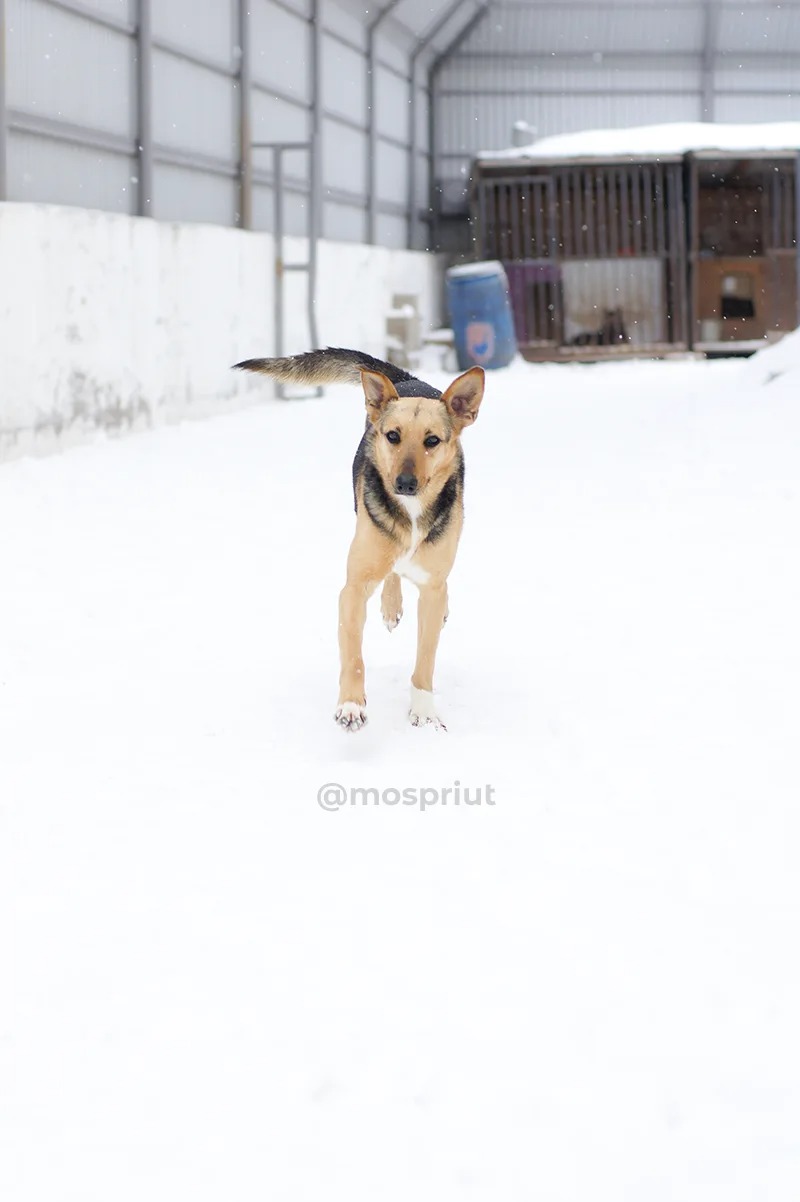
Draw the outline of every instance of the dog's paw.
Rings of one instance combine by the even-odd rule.
[[[412,725],[416,727],[428,725],[432,725],[436,730],[447,730],[446,726],[437,713],[435,707],[432,692],[419,689],[411,685],[411,699],[409,713],[409,719]]]
[[[403,615],[403,610],[401,608],[396,611],[388,611],[382,608],[382,615],[384,624],[389,632],[393,631],[395,629]]]
[[[334,713],[334,719],[342,729],[353,732],[360,730],[367,722],[366,706],[356,702],[348,701],[339,704]]]

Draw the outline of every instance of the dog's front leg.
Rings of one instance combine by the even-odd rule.
[[[341,665],[339,698],[334,718],[344,728],[351,731],[359,730],[367,721],[362,641],[366,616],[367,602],[377,586],[377,582],[349,577],[339,598],[339,644]]]
[[[448,598],[446,581],[438,584],[427,584],[420,586],[418,609],[418,641],[416,662],[411,685],[411,701],[409,715],[412,724],[416,726],[431,723],[444,729],[444,725],[436,712],[433,697],[433,675],[436,653],[442,627],[447,615]]]

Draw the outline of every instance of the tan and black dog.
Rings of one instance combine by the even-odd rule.
[[[453,381],[443,393],[394,365],[353,350],[330,348],[285,358],[247,360],[236,365],[294,385],[361,381],[366,399],[367,424],[352,466],[357,527],[347,560],[347,578],[339,601],[340,691],[334,718],[346,731],[360,730],[367,720],[362,639],[368,599],[382,582],[381,611],[386,628],[393,630],[402,615],[401,575],[409,579],[419,588],[417,657],[411,684],[410,721],[416,726],[429,723],[442,727],[433,699],[433,670],[440,632],[448,612],[447,585],[463,524],[464,461],[460,441],[461,430],[475,421],[484,391],[484,369],[475,366]]]

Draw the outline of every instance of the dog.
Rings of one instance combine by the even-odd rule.
[[[592,346],[605,346],[630,343],[630,338],[624,324],[622,309],[618,308],[605,310],[602,326],[598,330],[580,332],[570,340],[570,345],[577,347]]]
[[[365,397],[366,425],[352,467],[356,528],[347,561],[346,582],[339,598],[340,693],[333,717],[343,730],[354,732],[364,727],[367,717],[362,640],[368,600],[382,582],[381,613],[388,631],[395,629],[403,614],[401,576],[413,582],[419,590],[417,658],[411,681],[410,723],[445,728],[433,702],[433,670],[440,634],[448,615],[447,580],[453,565],[463,524],[464,460],[460,439],[462,431],[476,420],[484,392],[484,369],[476,366],[461,374],[442,392],[400,368],[359,351],[331,347],[283,358],[245,360],[235,365],[239,369],[263,373],[285,383],[319,385],[341,382],[361,383]]]

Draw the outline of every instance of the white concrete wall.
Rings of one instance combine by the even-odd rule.
[[[48,451],[102,432],[125,432],[183,418],[221,412],[273,396],[271,382],[231,371],[229,366],[240,359],[273,354],[273,249],[271,236],[212,226],[164,223],[96,211],[27,204],[0,204],[0,458]],[[320,243],[317,315],[320,344],[352,346],[385,357],[385,317],[394,291],[419,294],[424,324],[438,324],[439,264],[431,255],[350,244]],[[287,353],[310,348],[300,277],[291,277],[285,320]],[[306,252],[302,239],[287,239],[286,258],[301,260]]]

